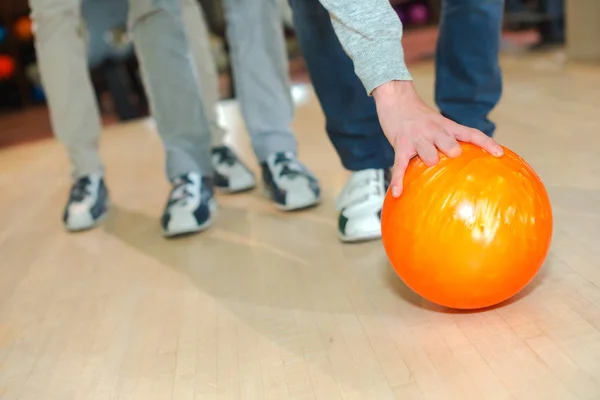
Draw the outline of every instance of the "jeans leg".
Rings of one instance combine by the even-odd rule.
[[[210,127],[198,84],[192,55],[184,29],[178,0],[130,0],[130,20],[131,30],[154,117],[166,151],[166,163],[167,175],[170,180],[189,172],[198,172],[206,175],[213,173],[210,159],[211,139]]]
[[[326,129],[330,139],[346,169],[353,171],[372,168],[388,168],[393,165],[394,153],[380,126],[373,98],[366,94],[364,87],[354,72],[353,62],[343,49],[333,29],[328,13],[318,0],[290,0],[294,18],[294,25],[301,49],[315,90],[326,118]]]
[[[504,0],[443,0],[442,11],[436,55],[436,75],[435,96],[436,102],[442,114],[455,122],[480,130],[490,137],[495,133],[495,125],[487,116],[497,104],[502,94],[502,75],[499,63],[499,57]]]

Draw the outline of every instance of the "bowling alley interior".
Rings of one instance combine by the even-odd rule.
[[[351,1],[267,1],[270,12],[244,14],[234,9],[265,1],[192,0],[206,26],[207,58],[195,62],[215,72],[213,77],[173,70],[152,79],[167,32],[149,46],[141,35],[152,15],[132,24],[125,0],[82,0],[70,16],[81,21],[78,30],[58,27],[71,1],[1,0],[0,11],[0,400],[190,400],[194,399],[537,400],[600,400],[600,103],[600,3],[596,0],[507,0],[503,1],[409,0],[374,1],[370,8]],[[398,172],[388,134],[409,131],[402,118],[419,120],[399,107],[395,125],[385,124],[378,97],[366,91],[360,74],[381,71],[381,64],[355,70],[339,26],[348,7],[358,7],[355,29],[387,29],[367,23],[377,7],[402,28],[401,48],[417,94],[436,117],[486,136],[485,126],[494,126],[493,139],[505,149],[500,157],[456,137],[463,151],[454,158],[438,147],[439,163],[426,166],[417,148],[405,169],[400,197],[393,197],[389,178]],[[209,119],[203,87],[214,87],[216,120],[225,135],[221,146],[238,156],[224,161],[211,149],[211,184],[195,173],[172,178],[169,171],[183,159],[163,131],[165,115],[184,116],[186,90],[177,90],[174,82],[187,75],[202,106],[201,121]],[[281,123],[294,135],[297,151],[260,156],[259,131]],[[99,142],[83,131],[97,122],[80,114],[86,86],[101,127]],[[350,167],[341,139],[355,141],[353,151],[372,160],[370,167]],[[308,181],[315,201],[294,208],[292,191]],[[73,40],[56,58],[46,50],[60,32]],[[89,165],[96,150],[104,170],[82,178],[75,170]],[[241,190],[229,190],[237,179],[222,180],[224,173],[239,173],[253,180]],[[251,39],[233,34],[244,25],[257,33],[280,27],[281,36],[255,33]],[[209,123],[190,127],[194,137],[208,137]],[[336,132],[359,118],[363,132]],[[182,43],[198,41],[176,24]],[[479,38],[488,45],[460,45],[469,37]],[[468,111],[455,118],[445,102]],[[167,93],[147,88],[167,80]],[[477,120],[482,104],[490,113]],[[194,224],[177,228],[185,216]],[[273,62],[253,65],[260,56]],[[210,214],[202,224],[199,209]],[[80,74],[83,86],[71,84]],[[182,45],[185,57],[193,51]]]

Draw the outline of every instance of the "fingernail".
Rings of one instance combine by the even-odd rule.
[[[395,197],[399,197],[400,193],[400,191],[398,187],[397,186],[393,186],[395,187],[392,187],[392,196]]]
[[[497,148],[494,153],[495,156],[499,156],[498,157],[503,155],[503,151],[502,148]]]

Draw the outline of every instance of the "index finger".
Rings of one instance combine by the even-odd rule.
[[[482,148],[494,156],[498,157],[503,155],[503,149],[496,141],[479,130],[455,124],[452,129],[448,129],[456,139],[465,142],[469,142]]]

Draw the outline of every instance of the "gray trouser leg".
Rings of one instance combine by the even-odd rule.
[[[236,93],[251,139],[254,151],[259,161],[264,161],[270,153],[288,151],[297,152],[297,144],[291,126],[294,111],[294,107],[290,92],[289,69],[283,33],[283,26],[279,10],[274,0],[224,0],[227,23],[227,34],[230,47]]]
[[[130,0],[130,26],[145,82],[153,114],[166,151],[166,166],[168,179],[172,179],[187,172],[196,171],[206,174],[211,173],[212,169],[210,159],[211,137],[209,125],[196,77],[195,67],[181,17],[179,0]]]
[[[41,77],[47,99],[53,131],[58,140],[65,146],[72,165],[72,174],[75,179],[88,174],[102,172],[103,166],[99,156],[98,145],[101,129],[101,122],[88,70],[85,46],[80,33],[80,0],[29,0],[35,28],[35,45]]]
[[[210,38],[203,11],[196,0],[181,0],[182,16],[187,36],[195,62],[199,85],[204,102],[206,114],[209,121],[213,147],[224,145],[225,131],[220,125],[218,121],[217,107],[220,96],[218,82],[218,75],[210,44]]]

